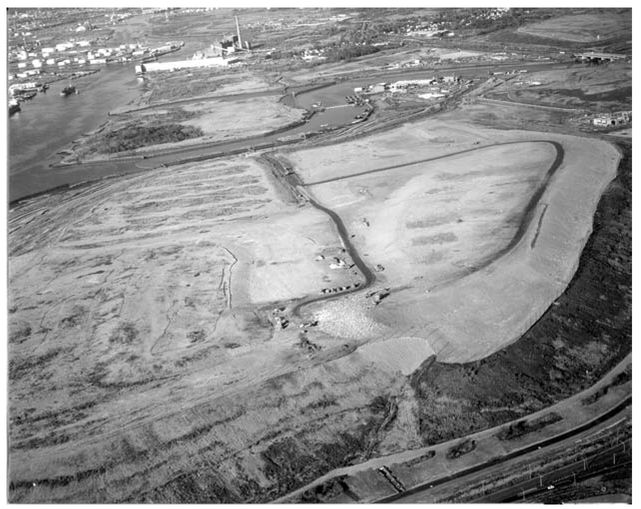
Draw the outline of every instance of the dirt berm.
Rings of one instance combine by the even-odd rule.
[[[587,140],[569,136],[552,135],[549,140],[559,142],[564,151],[562,164],[550,179],[531,215],[518,243],[488,266],[469,275],[425,293],[414,288],[393,292],[375,314],[376,319],[388,325],[401,324],[399,336],[427,337],[440,362],[469,362],[481,359],[514,342],[526,332],[565,289],[576,271],[580,255],[592,230],[593,218],[598,201],[609,182],[615,177],[620,154],[611,144],[597,140]]]

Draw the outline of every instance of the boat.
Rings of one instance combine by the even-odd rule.
[[[76,87],[72,85],[67,85],[69,86],[64,87],[59,95],[63,96],[67,96],[73,94],[78,94]]]
[[[33,98],[37,95],[36,91],[30,90],[32,91],[21,91],[15,94],[15,97],[19,103],[27,100],[31,100]]]
[[[9,110],[9,116],[11,116],[16,113],[22,110],[21,109],[21,108],[18,101],[14,99],[10,99],[8,104]]]

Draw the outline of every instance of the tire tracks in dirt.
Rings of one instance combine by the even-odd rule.
[[[345,176],[322,180],[305,184],[296,173],[296,179],[289,179],[285,177],[291,170],[286,169],[283,162],[273,157],[268,158],[272,165],[279,165],[276,175],[284,180],[290,186],[297,184],[303,187],[307,187],[387,171],[404,168],[495,147],[528,143],[544,143],[551,144],[556,152],[556,156],[541,183],[525,207],[516,233],[507,246],[465,274],[465,277],[490,265],[512,250],[521,240],[530,226],[542,195],[548,187],[550,180],[564,161],[565,152],[562,145],[558,141],[542,139],[533,139],[490,144],[430,158],[374,169]],[[369,288],[376,280],[376,276],[363,260],[352,242],[343,221],[337,213],[315,201],[308,193],[303,193],[309,204],[327,215],[334,223],[342,243],[345,249],[366,281],[357,288],[353,288],[334,295],[326,295],[304,299],[295,305],[292,309],[293,316],[300,316],[301,308],[310,304],[336,299],[352,293],[362,292]],[[452,282],[448,281],[431,290]],[[539,228],[543,218],[542,214],[539,223]]]

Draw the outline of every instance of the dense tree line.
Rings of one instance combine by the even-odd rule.
[[[126,151],[150,145],[182,141],[184,140],[203,136],[203,132],[201,128],[176,124],[152,125],[143,126],[132,124],[117,130],[106,132],[99,145],[99,151],[105,153],[114,153]]]
[[[331,62],[345,60],[350,60],[362,56],[378,52],[379,48],[378,47],[366,44],[360,45],[351,45],[331,47],[326,49],[325,56],[327,57],[327,61]]]

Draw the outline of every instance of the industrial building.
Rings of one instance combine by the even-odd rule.
[[[603,127],[609,127],[629,124],[632,119],[632,111],[621,111],[619,112],[609,113],[605,114],[601,114],[594,118],[592,122],[594,126]]]
[[[210,58],[192,59],[188,60],[165,62],[153,62],[136,65],[135,70],[136,74],[144,74],[148,72],[169,71],[173,71],[181,69],[218,66],[228,66],[239,62],[241,60],[237,59],[220,57],[212,57]]]
[[[578,53],[573,55],[573,56],[577,62],[590,63],[601,64],[599,63],[610,62],[620,60],[624,60],[629,57],[627,55],[608,53],[597,52],[591,51],[593,52]]]
[[[227,66],[239,63],[241,59],[230,57],[234,54],[244,49],[251,50],[251,43],[242,39],[238,17],[235,15],[236,29],[236,35],[213,43],[210,47],[203,50],[196,51],[190,60],[185,60],[169,62],[156,62],[144,63],[135,66],[135,70],[136,74],[141,75],[148,72],[167,71],[172,71],[182,69],[193,68]]]

